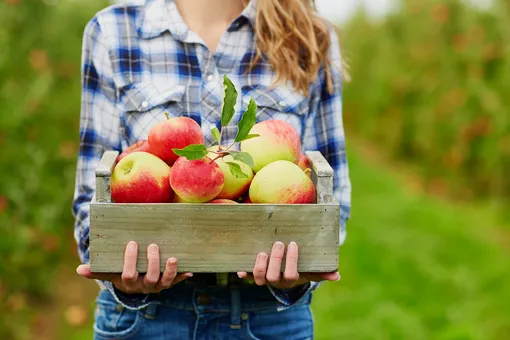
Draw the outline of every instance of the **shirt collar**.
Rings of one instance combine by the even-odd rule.
[[[147,0],[145,4],[144,11],[138,23],[138,32],[141,37],[149,39],[156,37],[168,31],[178,39],[184,41],[190,31],[181,17],[176,5],[173,0]],[[240,16],[246,18],[252,27],[255,27],[256,11],[256,4],[257,0],[250,0],[250,1],[243,11]]]

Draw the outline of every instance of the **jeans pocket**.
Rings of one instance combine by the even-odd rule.
[[[248,318],[245,324],[247,333],[250,338],[254,340],[286,339],[291,340],[312,340],[314,337],[314,325],[312,313],[309,304],[302,304],[279,312],[275,311],[268,312],[264,311],[248,312]]]
[[[109,340],[114,339],[129,339],[136,334],[140,327],[141,322],[143,322],[140,311],[129,310],[116,301],[108,290],[103,290],[100,293],[96,301],[96,308],[94,330],[95,339]]]

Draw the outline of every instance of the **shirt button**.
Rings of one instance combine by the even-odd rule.
[[[149,105],[148,101],[143,101],[142,104],[141,104],[144,109],[148,107]]]
[[[287,106],[286,105],[286,102],[284,101],[280,101],[278,104],[283,107]]]
[[[210,82],[214,81],[215,78],[214,75],[211,74],[207,76],[207,81]]]

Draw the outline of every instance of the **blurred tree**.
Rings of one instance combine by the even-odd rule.
[[[369,21],[364,13],[359,13],[347,26],[344,32],[346,49],[351,59],[351,70],[353,82],[346,87],[345,99],[346,125],[352,132],[367,136],[394,156],[419,164],[426,188],[432,192],[464,199],[479,197],[489,197],[501,203],[507,202],[510,195],[510,181],[507,176],[510,171],[510,91],[510,48],[509,3],[505,0],[497,1],[487,10],[471,7],[458,0],[405,0],[400,3],[402,9],[377,22]]]

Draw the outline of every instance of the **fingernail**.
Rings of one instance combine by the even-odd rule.
[[[284,244],[281,242],[276,242],[275,245],[275,250],[282,250],[284,248]]]
[[[237,274],[238,278],[242,279],[242,275],[239,271]]]
[[[264,261],[266,261],[268,257],[267,254],[263,253],[261,253],[258,255],[259,259],[259,260]]]
[[[193,273],[189,273],[185,275],[188,277],[192,277],[193,275]]]
[[[342,278],[341,277],[339,273],[338,274],[337,272],[338,278],[335,280],[338,281]]]
[[[297,250],[297,244],[295,242],[291,242],[288,247],[288,251],[293,251]]]
[[[128,249],[131,250],[135,250],[136,248],[136,243],[134,241],[130,241],[128,244]]]
[[[149,251],[152,253],[157,253],[158,251],[158,246],[154,244],[151,244],[149,247]]]
[[[170,258],[168,261],[169,264],[171,265],[175,265],[177,263],[177,259],[173,258]]]

